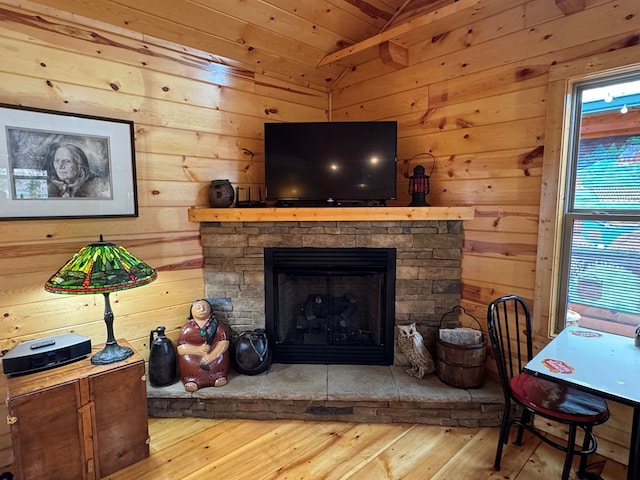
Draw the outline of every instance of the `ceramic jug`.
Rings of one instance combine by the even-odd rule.
[[[269,346],[267,335],[264,329],[255,329],[251,331],[244,331],[239,334],[235,346],[235,360],[236,368],[239,373],[247,375],[256,375],[267,370],[272,362],[272,352]]]
[[[225,179],[226,180],[212,180],[209,186],[209,202],[211,207],[218,208],[230,207],[233,203],[235,198],[235,192],[229,180]]]
[[[149,342],[150,346],[149,363],[149,381],[152,386],[160,387],[169,385],[175,382],[177,375],[175,350],[170,339],[165,336],[165,326],[160,326],[150,332],[150,337]]]

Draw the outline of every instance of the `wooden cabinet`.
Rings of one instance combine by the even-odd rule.
[[[149,456],[148,421],[146,403],[145,361],[135,352],[131,358],[108,365],[92,365],[89,358],[49,370],[7,379],[7,403],[17,478],[25,480],[84,480],[99,479]],[[129,345],[124,340],[118,340],[121,345]],[[102,348],[94,347],[93,353]]]

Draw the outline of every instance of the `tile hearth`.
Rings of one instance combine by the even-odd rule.
[[[227,385],[217,388],[208,388],[192,393],[185,391],[180,381],[166,387],[147,386],[148,407],[149,415],[157,417],[184,417],[274,419],[279,418],[313,420],[331,420],[384,423],[405,422],[470,427],[499,425],[503,406],[503,397],[499,385],[488,380],[481,389],[457,389],[442,383],[434,373],[418,380],[406,374],[406,367],[390,366],[286,364],[273,364],[268,372],[255,376],[240,375],[232,372]]]

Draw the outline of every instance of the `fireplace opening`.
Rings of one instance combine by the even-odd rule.
[[[395,276],[396,250],[387,248],[265,248],[265,327],[273,349],[273,360],[277,363],[351,364],[390,365],[393,361],[393,328],[395,313]]]

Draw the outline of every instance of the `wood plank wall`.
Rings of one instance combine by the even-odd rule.
[[[132,120],[135,124],[140,218],[128,219],[0,221],[0,349],[6,350],[19,341],[73,330],[99,343],[105,338],[101,298],[56,296],[43,292],[42,283],[79,248],[104,233],[106,239],[118,242],[159,270],[159,279],[148,287],[112,295],[116,335],[125,337],[145,356],[149,331],[160,324],[175,330],[183,323],[189,303],[204,292],[202,253],[197,224],[187,222],[187,207],[206,204],[206,189],[210,179],[227,178],[237,185],[257,187],[263,184],[261,127],[264,121],[325,120],[330,100],[332,120],[399,119],[400,204],[408,203],[407,184],[402,175],[408,158],[425,151],[437,155],[429,200],[434,205],[475,205],[476,220],[466,222],[463,265],[464,307],[483,320],[487,302],[499,295],[513,292],[533,300],[542,156],[545,124],[547,74],[552,64],[638,44],[640,23],[637,0],[586,0],[586,10],[565,17],[551,0],[496,0],[505,8],[493,17],[449,32],[432,32],[409,47],[410,67],[398,70],[375,59],[349,70],[331,95],[215,64],[209,56],[184,47],[151,43],[122,31],[53,12],[31,11],[27,2],[0,0],[0,46],[4,53],[0,73],[0,102]],[[623,443],[628,436],[623,419],[612,427],[611,437]]]
[[[639,43],[640,19],[639,5],[634,1],[587,0],[585,10],[565,17],[552,0],[520,1],[500,0],[505,9],[492,17],[449,32],[431,32],[422,41],[409,46],[410,66],[400,70],[376,60],[358,66],[343,76],[331,99],[333,120],[396,119],[400,122],[399,160],[404,162],[420,152],[431,152],[438,158],[431,180],[430,202],[434,205],[472,205],[476,207],[476,220],[466,222],[463,265],[464,306],[481,318],[486,317],[486,304],[501,294],[516,293],[533,303],[534,281],[546,108],[546,93],[549,68],[554,64],[630,46]]]
[[[65,16],[40,18],[37,13],[12,7],[13,2],[1,2],[0,7],[0,44],[5,53],[0,72],[0,102],[68,112],[134,120],[138,192],[140,211],[139,218],[119,219],[0,221],[0,271],[2,275],[0,329],[0,349],[7,349],[22,340],[71,330],[91,337],[96,343],[106,339],[101,298],[52,295],[43,291],[44,281],[76,251],[102,233],[106,240],[117,242],[159,270],[159,279],[149,287],[113,294],[116,335],[125,337],[135,346],[144,350],[149,331],[159,325],[175,326],[184,322],[190,302],[203,294],[202,250],[199,237],[199,224],[187,222],[187,207],[207,204],[207,186],[211,179],[226,178],[237,186],[252,186],[255,193],[263,184],[262,131],[264,121],[326,120],[327,94],[263,78],[253,73],[215,64],[205,54],[183,48],[153,44],[99,25],[73,25]]]
[[[635,0],[612,1],[588,0],[584,11],[564,17],[553,0],[520,1],[498,0],[505,8],[494,16],[448,32],[433,31],[409,46],[409,67],[397,69],[376,59],[356,66],[343,76],[331,96],[332,120],[396,119],[400,122],[399,159],[404,162],[420,152],[432,152],[437,158],[431,181],[430,203],[434,205],[472,205],[476,207],[475,220],[465,222],[462,268],[463,306],[485,324],[487,303],[500,295],[515,294],[523,296],[533,307],[544,138],[548,73],[552,65],[637,45],[640,41],[640,4]],[[628,445],[630,409],[611,404],[614,414],[599,434],[612,443],[601,442],[601,449],[624,462],[627,453],[615,445]],[[537,325],[536,331],[547,333],[546,325]],[[545,335],[537,338],[537,346],[548,340]],[[431,165],[423,158],[424,166]]]
[[[327,119],[327,94],[211,62],[211,55],[163,43],[153,44],[127,32],[94,23],[79,24],[63,13],[53,16],[21,8],[26,2],[0,2],[0,48],[4,55],[0,71],[0,103],[131,120],[135,123],[139,218],[118,219],[0,221],[0,350],[7,350],[21,341],[72,331],[90,337],[95,345],[106,340],[102,297],[53,295],[43,291],[44,282],[74,253],[103,234],[106,240],[121,244],[159,271],[158,281],[142,288],[111,295],[115,335],[126,339],[147,358],[149,331],[160,325],[166,326],[175,340],[177,331],[184,323],[191,301],[204,295],[203,254],[199,236],[199,224],[187,222],[187,207],[207,204],[207,187],[211,179],[227,178],[237,186],[263,187],[262,129],[264,121],[323,120]],[[6,452],[6,443],[0,439],[0,461]]]

